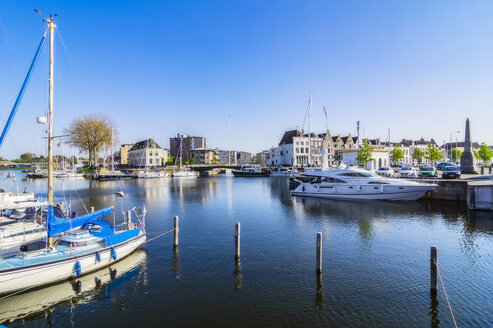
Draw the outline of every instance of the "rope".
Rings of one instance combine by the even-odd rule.
[[[148,240],[147,239],[145,243],[148,243],[153,240],[158,238],[171,232],[175,230],[176,229],[173,229],[166,231]]]
[[[450,302],[448,298],[448,297],[443,281],[439,268],[437,261],[436,260],[434,261],[437,268],[437,270],[442,286],[447,303],[452,317],[455,328],[457,328],[458,327],[454,316]]]

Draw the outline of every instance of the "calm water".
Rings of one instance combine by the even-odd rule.
[[[173,251],[171,234],[155,239],[134,254],[111,267],[81,278],[79,282],[66,282],[0,301],[0,321],[10,327],[232,327],[288,327],[311,326],[356,327],[451,327],[453,323],[442,290],[432,299],[429,293],[429,245],[437,245],[441,272],[459,327],[493,327],[493,216],[488,213],[473,214],[454,202],[426,203],[347,202],[293,198],[289,196],[287,180],[282,178],[239,178],[220,176],[190,181],[175,179],[92,182],[81,179],[57,181],[56,196],[59,201],[72,199],[72,207],[82,213],[83,205],[99,207],[117,204],[114,192],[123,190],[128,198],[123,206],[145,205],[148,211],[147,228],[150,238],[173,227],[173,215],[180,216],[180,245],[178,251]],[[25,182],[18,177],[16,182],[3,179],[3,185],[13,190],[27,188],[44,193],[46,181]],[[315,240],[318,231],[323,233],[323,274],[319,280],[315,272]],[[236,266],[234,258],[234,222],[241,222],[241,262]]]

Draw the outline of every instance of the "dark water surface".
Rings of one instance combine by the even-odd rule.
[[[72,207],[83,213],[80,199],[89,207],[120,206],[113,193],[123,190],[128,198],[123,206],[145,205],[148,211],[147,224],[148,238],[172,228],[174,214],[180,217],[180,244],[177,252],[172,249],[172,233],[155,239],[130,256],[111,267],[83,277],[78,281],[66,282],[0,301],[0,321],[9,327],[277,327],[452,327],[453,323],[441,286],[436,299],[429,296],[429,254],[431,245],[437,245],[440,270],[459,327],[493,327],[493,218],[491,213],[469,213],[465,206],[452,202],[411,202],[407,203],[330,201],[289,197],[288,180],[281,178],[235,178],[228,175],[194,180],[167,179],[94,182],[81,179],[57,181],[56,198],[60,201],[72,199]],[[323,233],[323,274],[319,280],[315,272],[315,242],[318,231]],[[3,185],[14,191],[17,186],[44,193],[46,181],[26,182],[17,177],[16,183],[5,180]],[[234,222],[241,222],[241,262],[236,264],[234,258]]]

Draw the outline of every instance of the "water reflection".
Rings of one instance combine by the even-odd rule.
[[[70,305],[71,310],[75,309],[77,304],[100,300],[106,298],[111,298],[111,291],[119,287],[121,283],[137,276],[137,286],[146,283],[146,261],[147,255],[145,250],[138,249],[128,256],[106,268],[100,270],[80,277],[74,280],[67,281],[32,291],[10,296],[0,300],[0,323],[7,324],[21,319],[30,320],[36,320],[43,317],[47,317],[47,323],[50,327],[51,315],[55,308],[65,305]],[[112,299],[119,309],[124,309],[125,300],[121,298]]]
[[[235,291],[239,291],[242,287],[242,281],[241,264],[240,259],[236,258],[235,259],[235,267],[234,271],[235,279]]]
[[[429,313],[430,317],[430,327],[433,328],[438,328],[440,323],[439,316],[439,304],[436,293],[431,293],[430,296],[430,309]]]
[[[323,306],[323,298],[322,279],[322,274],[317,274],[316,283],[315,302],[315,309],[319,312],[322,310]]]

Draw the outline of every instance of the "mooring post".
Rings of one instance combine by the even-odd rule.
[[[236,223],[235,232],[235,258],[238,259],[240,258],[240,223],[238,222]]]
[[[430,255],[430,291],[433,295],[437,293],[437,268],[438,264],[437,259],[437,247],[435,246],[431,246]]]
[[[316,253],[316,270],[319,275],[322,271],[322,233],[320,232],[317,233]]]
[[[484,166],[481,166],[481,175],[484,175]]]
[[[174,248],[178,247],[178,242],[179,224],[179,220],[178,216],[175,216],[174,219],[174,240],[173,244]]]
[[[491,164],[490,163],[489,170],[489,174],[493,173],[492,172],[492,167],[493,165]]]
[[[94,206],[90,206],[92,207],[90,209],[91,213],[94,212]]]

